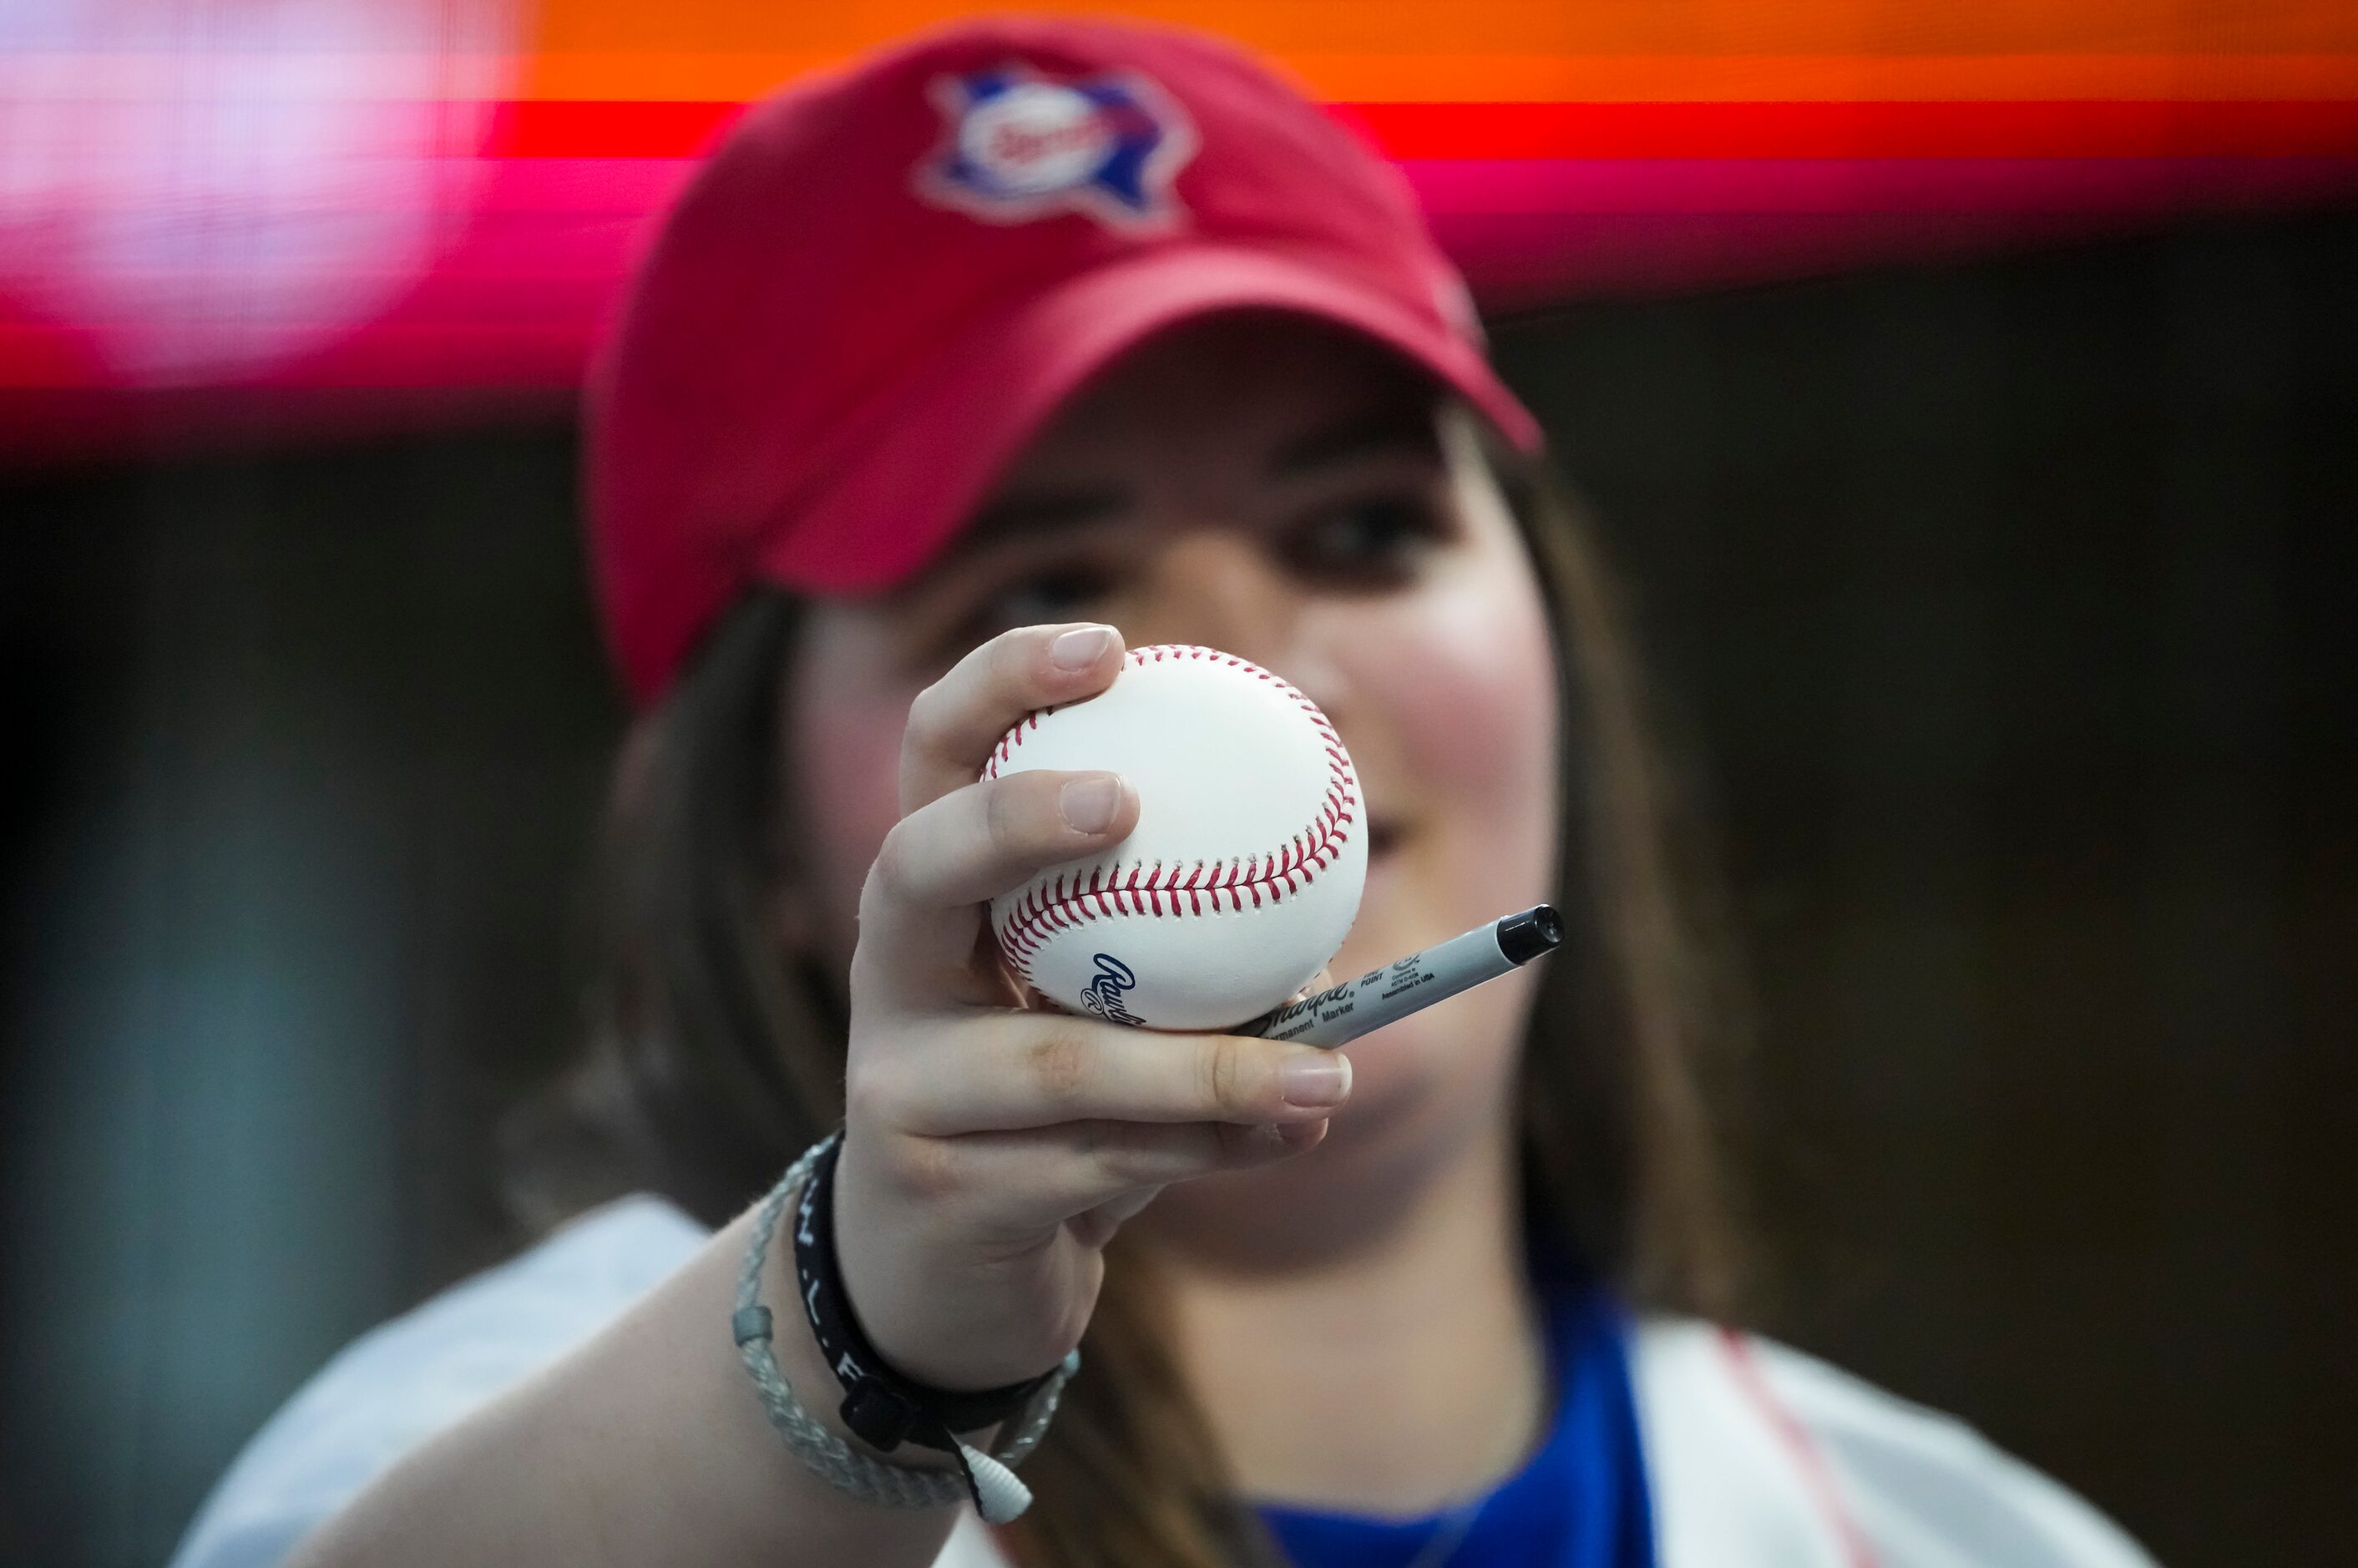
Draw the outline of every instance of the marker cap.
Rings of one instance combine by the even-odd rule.
[[[1520,965],[1560,946],[1563,933],[1561,916],[1553,907],[1543,904],[1501,920],[1495,930],[1501,953],[1510,963]]]

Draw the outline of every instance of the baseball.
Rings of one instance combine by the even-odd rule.
[[[1001,737],[982,773],[985,779],[1035,769],[1118,771],[1134,783],[1141,807],[1137,828],[1108,852],[1052,867],[991,902],[991,926],[1011,966],[1034,990],[1061,1006],[1125,1024],[1179,1030],[1219,1030],[1249,1020],[1291,999],[1338,951],[1355,919],[1366,876],[1366,837],[1354,770],[1341,741],[1319,708],[1296,689],[1250,662],[1202,646],[1158,645],[1130,650],[1120,676],[1097,697],[1031,713]]]

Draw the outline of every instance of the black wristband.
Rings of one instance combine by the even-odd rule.
[[[838,1130],[821,1150],[802,1193],[795,1214],[794,1249],[798,1287],[817,1344],[846,1392],[839,1412],[845,1427],[878,1451],[887,1453],[904,1442],[955,1454],[958,1449],[956,1434],[995,1425],[1019,1413],[1054,1373],[981,1391],[953,1391],[932,1388],[895,1372],[874,1349],[859,1325],[842,1282],[833,1228],[832,1180],[843,1141]]]

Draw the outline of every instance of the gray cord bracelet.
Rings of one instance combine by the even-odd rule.
[[[925,1508],[968,1497],[968,1481],[956,1471],[921,1469],[891,1464],[852,1448],[802,1405],[783,1375],[774,1354],[773,1314],[761,1301],[761,1278],[773,1236],[789,1203],[810,1174],[826,1141],[799,1156],[762,1204],[739,1275],[730,1331],[771,1424],[806,1465],[835,1487],[864,1500],[892,1507]],[[990,1523],[1003,1523],[1020,1515],[1032,1502],[1030,1491],[1006,1469],[1026,1458],[1042,1439],[1079,1359],[1077,1351],[1068,1356],[1016,1419],[1007,1423],[989,1457],[969,1449],[968,1463],[980,1458],[994,1473],[982,1512]]]

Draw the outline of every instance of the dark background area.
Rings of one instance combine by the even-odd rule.
[[[1664,300],[1590,304],[1498,325],[1498,354],[1602,515],[1732,881],[1760,1025],[1737,1105],[1764,1255],[1759,1322],[1898,1391],[1957,1411],[2099,1501],[2172,1564],[2342,1563],[2358,1460],[2358,1353],[2343,1325],[2358,1278],[2353,1036],[2358,967],[2358,216],[2218,226],[2078,249]],[[606,687],[574,537],[572,432],[535,427],[0,476],[0,690],[14,734],[0,794],[0,1561],[74,1567],[157,1563],[243,1437],[335,1346],[507,1248],[490,1152],[498,1111],[568,1050],[585,851],[620,711]]]

